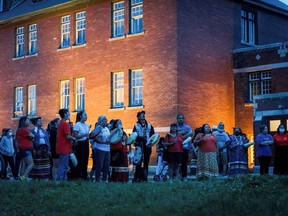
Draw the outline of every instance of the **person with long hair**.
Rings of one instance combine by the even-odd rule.
[[[77,113],[76,119],[76,123],[74,126],[73,131],[73,135],[77,140],[78,145],[77,143],[75,154],[78,161],[78,163],[76,169],[76,178],[80,178],[86,181],[88,177],[87,172],[88,163],[89,155],[89,136],[90,126],[86,123],[87,119],[87,114],[85,111],[81,111]]]
[[[110,165],[112,169],[111,178],[110,176],[110,181],[115,182],[128,182],[129,178],[128,165],[128,159],[127,154],[128,150],[126,144],[127,136],[124,130],[123,129],[122,121],[119,119],[117,119],[112,122],[111,126],[112,126],[111,130],[113,130],[117,128],[121,130],[124,132],[120,140],[120,141],[112,145],[111,143],[111,156]]]
[[[7,168],[8,164],[9,164],[10,167],[14,178],[15,180],[17,179],[17,175],[14,157],[15,153],[15,151],[13,139],[13,133],[11,129],[9,128],[5,128],[5,132],[0,142],[0,151],[4,159],[6,167]],[[3,177],[5,180],[9,180],[9,178],[7,176],[7,170],[8,169],[4,169],[3,176]]]
[[[60,121],[60,119],[58,118],[53,119],[55,120],[50,121],[49,125],[48,123],[47,131],[49,135],[49,139],[51,151],[51,155],[52,163],[51,162],[52,167],[51,172],[53,181],[54,180],[56,180],[57,168],[58,170],[59,162],[59,156],[56,152],[56,147],[57,133],[58,125]]]
[[[268,127],[265,125],[261,125],[260,128],[260,134],[257,135],[256,139],[256,143],[258,147],[257,150],[256,155],[259,161],[260,165],[260,174],[263,175],[268,174],[269,170],[269,166],[272,156],[272,151],[271,146],[274,142],[273,137],[269,134],[268,133]]]
[[[30,173],[29,176],[34,179],[44,179],[48,180],[50,176],[50,166],[51,168],[50,161],[50,145],[49,136],[47,132],[47,131],[42,128],[43,123],[41,117],[37,117],[30,120],[35,127],[31,130],[31,132],[35,137],[33,140],[34,151],[33,158],[34,164],[33,168]]]
[[[216,139],[212,134],[209,124],[203,124],[201,131],[195,138],[194,142],[199,148],[197,162],[197,166],[196,175],[198,180],[204,180],[208,179],[212,177],[216,177],[218,174],[217,152],[217,143]]]
[[[26,116],[24,116],[20,118],[17,132],[16,133],[16,138],[18,142],[18,144],[19,154],[21,158],[21,162],[20,179],[23,180],[31,180],[28,176],[34,165],[33,158],[32,159],[33,147],[33,143],[32,141],[35,136],[31,133],[28,129],[30,122],[29,118]]]
[[[276,175],[288,175],[288,137],[287,130],[283,124],[280,124],[277,129],[277,133],[273,136],[275,148],[274,168],[273,173]]]

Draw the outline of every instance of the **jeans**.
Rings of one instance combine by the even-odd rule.
[[[110,151],[104,151],[97,149],[95,151],[95,158],[96,164],[95,173],[95,177],[96,181],[100,181],[101,172],[102,170],[103,174],[102,181],[106,181],[109,172],[110,158]]]
[[[60,154],[59,157],[59,166],[57,172],[57,178],[55,179],[60,180],[67,180],[67,175],[69,168],[69,154]]]
[[[182,156],[181,167],[181,175],[182,179],[186,178],[187,176],[187,167],[188,163],[189,155],[190,150],[184,149],[183,150]]]
[[[89,155],[89,144],[88,140],[84,140],[86,141],[78,141],[78,145],[76,146],[76,150],[75,154],[78,161],[77,168],[76,166],[77,174],[77,178],[80,178],[84,180],[87,180],[87,170]]]

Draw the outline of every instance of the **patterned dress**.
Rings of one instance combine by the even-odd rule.
[[[228,152],[228,156],[229,160],[228,165],[228,176],[232,176],[242,174],[247,174],[248,172],[248,164],[247,147],[244,147],[244,144],[248,142],[247,138],[243,135],[239,136],[231,135],[230,138],[230,142],[228,148],[227,147]]]

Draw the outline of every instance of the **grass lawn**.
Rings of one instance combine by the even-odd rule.
[[[288,178],[244,176],[246,177],[222,180],[211,180],[200,182],[195,180],[187,183],[180,182],[171,184],[167,182],[130,184],[112,183],[68,182],[63,182],[59,183],[39,181],[26,182],[16,181],[1,181],[0,186],[1,206],[0,215],[113,215],[184,215],[270,215],[288,215]]]

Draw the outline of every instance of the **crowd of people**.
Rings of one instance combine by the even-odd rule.
[[[150,157],[153,148],[149,143],[151,138],[155,135],[154,127],[146,121],[145,111],[137,112],[137,121],[133,128],[133,133],[129,137],[123,129],[122,121],[118,119],[111,120],[108,124],[107,116],[99,116],[94,128],[87,124],[87,114],[84,110],[77,113],[75,126],[71,123],[69,110],[60,108],[59,113],[61,119],[57,118],[50,122],[46,130],[42,128],[43,124],[41,117],[30,119],[26,116],[20,118],[18,128],[15,136],[10,128],[3,129],[0,144],[0,150],[7,168],[9,164],[14,179],[27,180],[39,179],[66,180],[70,178],[79,179],[86,181],[94,177],[96,182],[129,182],[128,160],[135,166],[133,182],[146,182],[148,178]],[[187,167],[191,153],[193,158],[197,158],[197,165],[196,176],[198,180],[204,180],[221,175],[230,177],[248,174],[248,156],[247,149],[255,142],[250,142],[238,126],[233,129],[233,134],[229,135],[225,130],[222,122],[211,129],[209,124],[205,124],[193,131],[191,127],[185,123],[184,115],[178,114],[175,123],[170,124],[170,132],[151,144],[157,144],[158,162],[157,172],[159,173],[159,167],[164,160],[168,163],[169,182],[176,180],[187,181]],[[274,158],[274,175],[288,175],[288,136],[286,127],[281,124],[273,138],[268,132],[268,128],[264,125],[260,127],[260,132],[255,141],[257,147],[256,154],[260,164],[260,174],[268,174],[269,166],[272,156],[272,146],[275,145]],[[89,148],[92,148],[93,166],[88,177]],[[5,168],[1,179],[9,179]],[[135,152],[130,152],[128,146],[134,144]],[[34,125],[31,131],[30,122]]]

